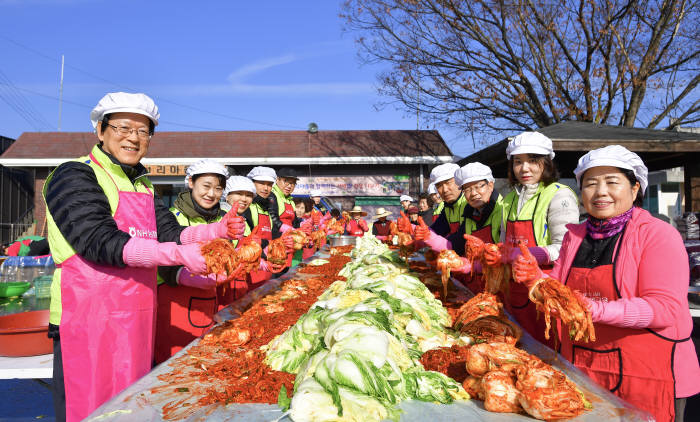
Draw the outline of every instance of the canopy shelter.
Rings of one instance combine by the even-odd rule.
[[[685,211],[700,211],[700,133],[669,131],[602,125],[585,122],[569,121],[536,130],[551,138],[556,156],[554,160],[562,177],[572,177],[579,158],[590,150],[614,144],[622,145],[640,155],[651,172],[677,167],[684,167]],[[458,164],[462,166],[470,162],[480,162],[491,167],[494,177],[507,178],[507,168],[506,149],[508,142],[507,138],[460,160]]]

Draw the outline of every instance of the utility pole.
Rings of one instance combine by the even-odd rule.
[[[62,106],[63,81],[64,77],[64,55],[62,55],[61,58],[61,67],[60,78],[59,99],[59,106],[58,127],[58,131],[61,131]]]

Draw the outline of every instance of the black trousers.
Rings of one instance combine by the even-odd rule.
[[[62,356],[60,339],[53,338],[53,373],[52,392],[54,405],[55,417],[57,422],[66,422],[66,406],[65,393],[64,378],[62,360]]]

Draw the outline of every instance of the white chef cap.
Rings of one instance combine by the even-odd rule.
[[[203,174],[215,174],[223,176],[228,179],[228,172],[227,168],[223,165],[213,160],[209,159],[203,159],[193,164],[188,167],[186,171],[185,184],[187,184],[191,177],[196,175]]]
[[[455,173],[459,168],[459,165],[452,163],[448,163],[439,165],[432,169],[430,176],[430,180],[432,184],[436,184],[443,181],[453,178]]]
[[[147,117],[157,126],[160,115],[157,107],[152,99],[143,93],[136,93],[136,94],[121,92],[107,93],[98,103],[89,115],[94,129],[97,128],[98,122],[102,120],[106,114],[122,112],[141,114]]]
[[[555,155],[553,148],[551,139],[544,135],[538,132],[522,132],[522,133],[510,139],[506,151],[507,159],[510,160],[512,155],[525,154],[531,154],[548,155],[552,160]]]
[[[273,168],[261,166],[255,166],[247,175],[247,177],[255,181],[262,181],[275,182],[277,178],[276,172]]]
[[[430,183],[428,187],[428,194],[432,195],[433,194],[438,194],[437,190],[434,183]]]
[[[413,202],[413,198],[411,196],[405,195],[401,195],[400,198],[400,202],[407,201]]]
[[[322,192],[319,190],[312,190],[310,193],[309,197],[320,197],[322,196]]]
[[[491,169],[487,166],[478,162],[473,162],[462,167],[455,172],[455,178],[456,184],[460,187],[467,183],[481,180],[485,180],[492,183],[494,180]]]
[[[222,196],[226,197],[229,193],[243,191],[250,192],[255,196],[257,192],[255,186],[252,180],[247,177],[241,176],[232,176],[227,179],[226,187]]]
[[[578,160],[578,164],[574,172],[576,178],[580,187],[581,179],[586,170],[594,167],[609,166],[616,167],[633,171],[636,179],[640,184],[642,190],[642,194],[644,194],[648,185],[648,170],[641,158],[635,153],[620,145],[611,145],[590,151],[583,156]]]

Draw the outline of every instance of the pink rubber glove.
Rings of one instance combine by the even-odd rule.
[[[471,273],[472,267],[468,260],[464,257],[460,257],[461,260],[463,264],[463,266],[459,268],[451,270],[453,271],[451,272],[455,272],[467,274]]]
[[[387,240],[389,236],[376,235],[375,238],[383,242]]]
[[[319,224],[322,225],[331,219],[332,217],[330,213],[331,212],[328,212],[322,216],[320,220]]]
[[[182,268],[178,271],[177,280],[178,284],[184,286],[206,290],[210,290],[216,287],[217,283],[217,274],[203,275],[196,275],[191,272],[186,268]]]
[[[527,248],[537,261],[537,264],[541,265],[545,265],[550,264],[550,260],[548,252],[546,248],[542,247],[535,246]],[[509,263],[511,264],[516,261],[518,257],[522,255],[521,251],[518,247],[514,247],[511,251],[510,256],[506,257],[504,256],[505,263]]]
[[[150,268],[160,266],[164,266],[183,265],[194,274],[201,274],[206,272],[206,263],[204,258],[201,254],[201,246],[198,242],[184,245],[178,245],[174,242],[169,242],[159,243],[158,240],[133,237],[125,244],[123,251],[123,262],[128,266]]]
[[[293,227],[289,225],[283,223],[280,228],[280,232],[282,233],[286,233],[288,231],[293,229]]]
[[[263,259],[261,259],[259,269],[262,271],[273,273],[278,273],[285,269],[286,268],[286,264],[276,264]]]
[[[423,242],[437,252],[448,249],[452,249],[452,245],[449,240],[430,231],[430,229],[427,229],[428,233],[428,236],[423,238]],[[421,226],[416,227],[416,232],[422,230]],[[415,236],[418,237],[418,234]]]
[[[208,224],[202,224],[185,228],[180,235],[180,240],[183,245],[198,242],[207,241],[219,238],[230,239],[240,239],[244,236],[245,226],[245,220],[241,217],[237,215],[237,208],[232,208],[220,221]]]

